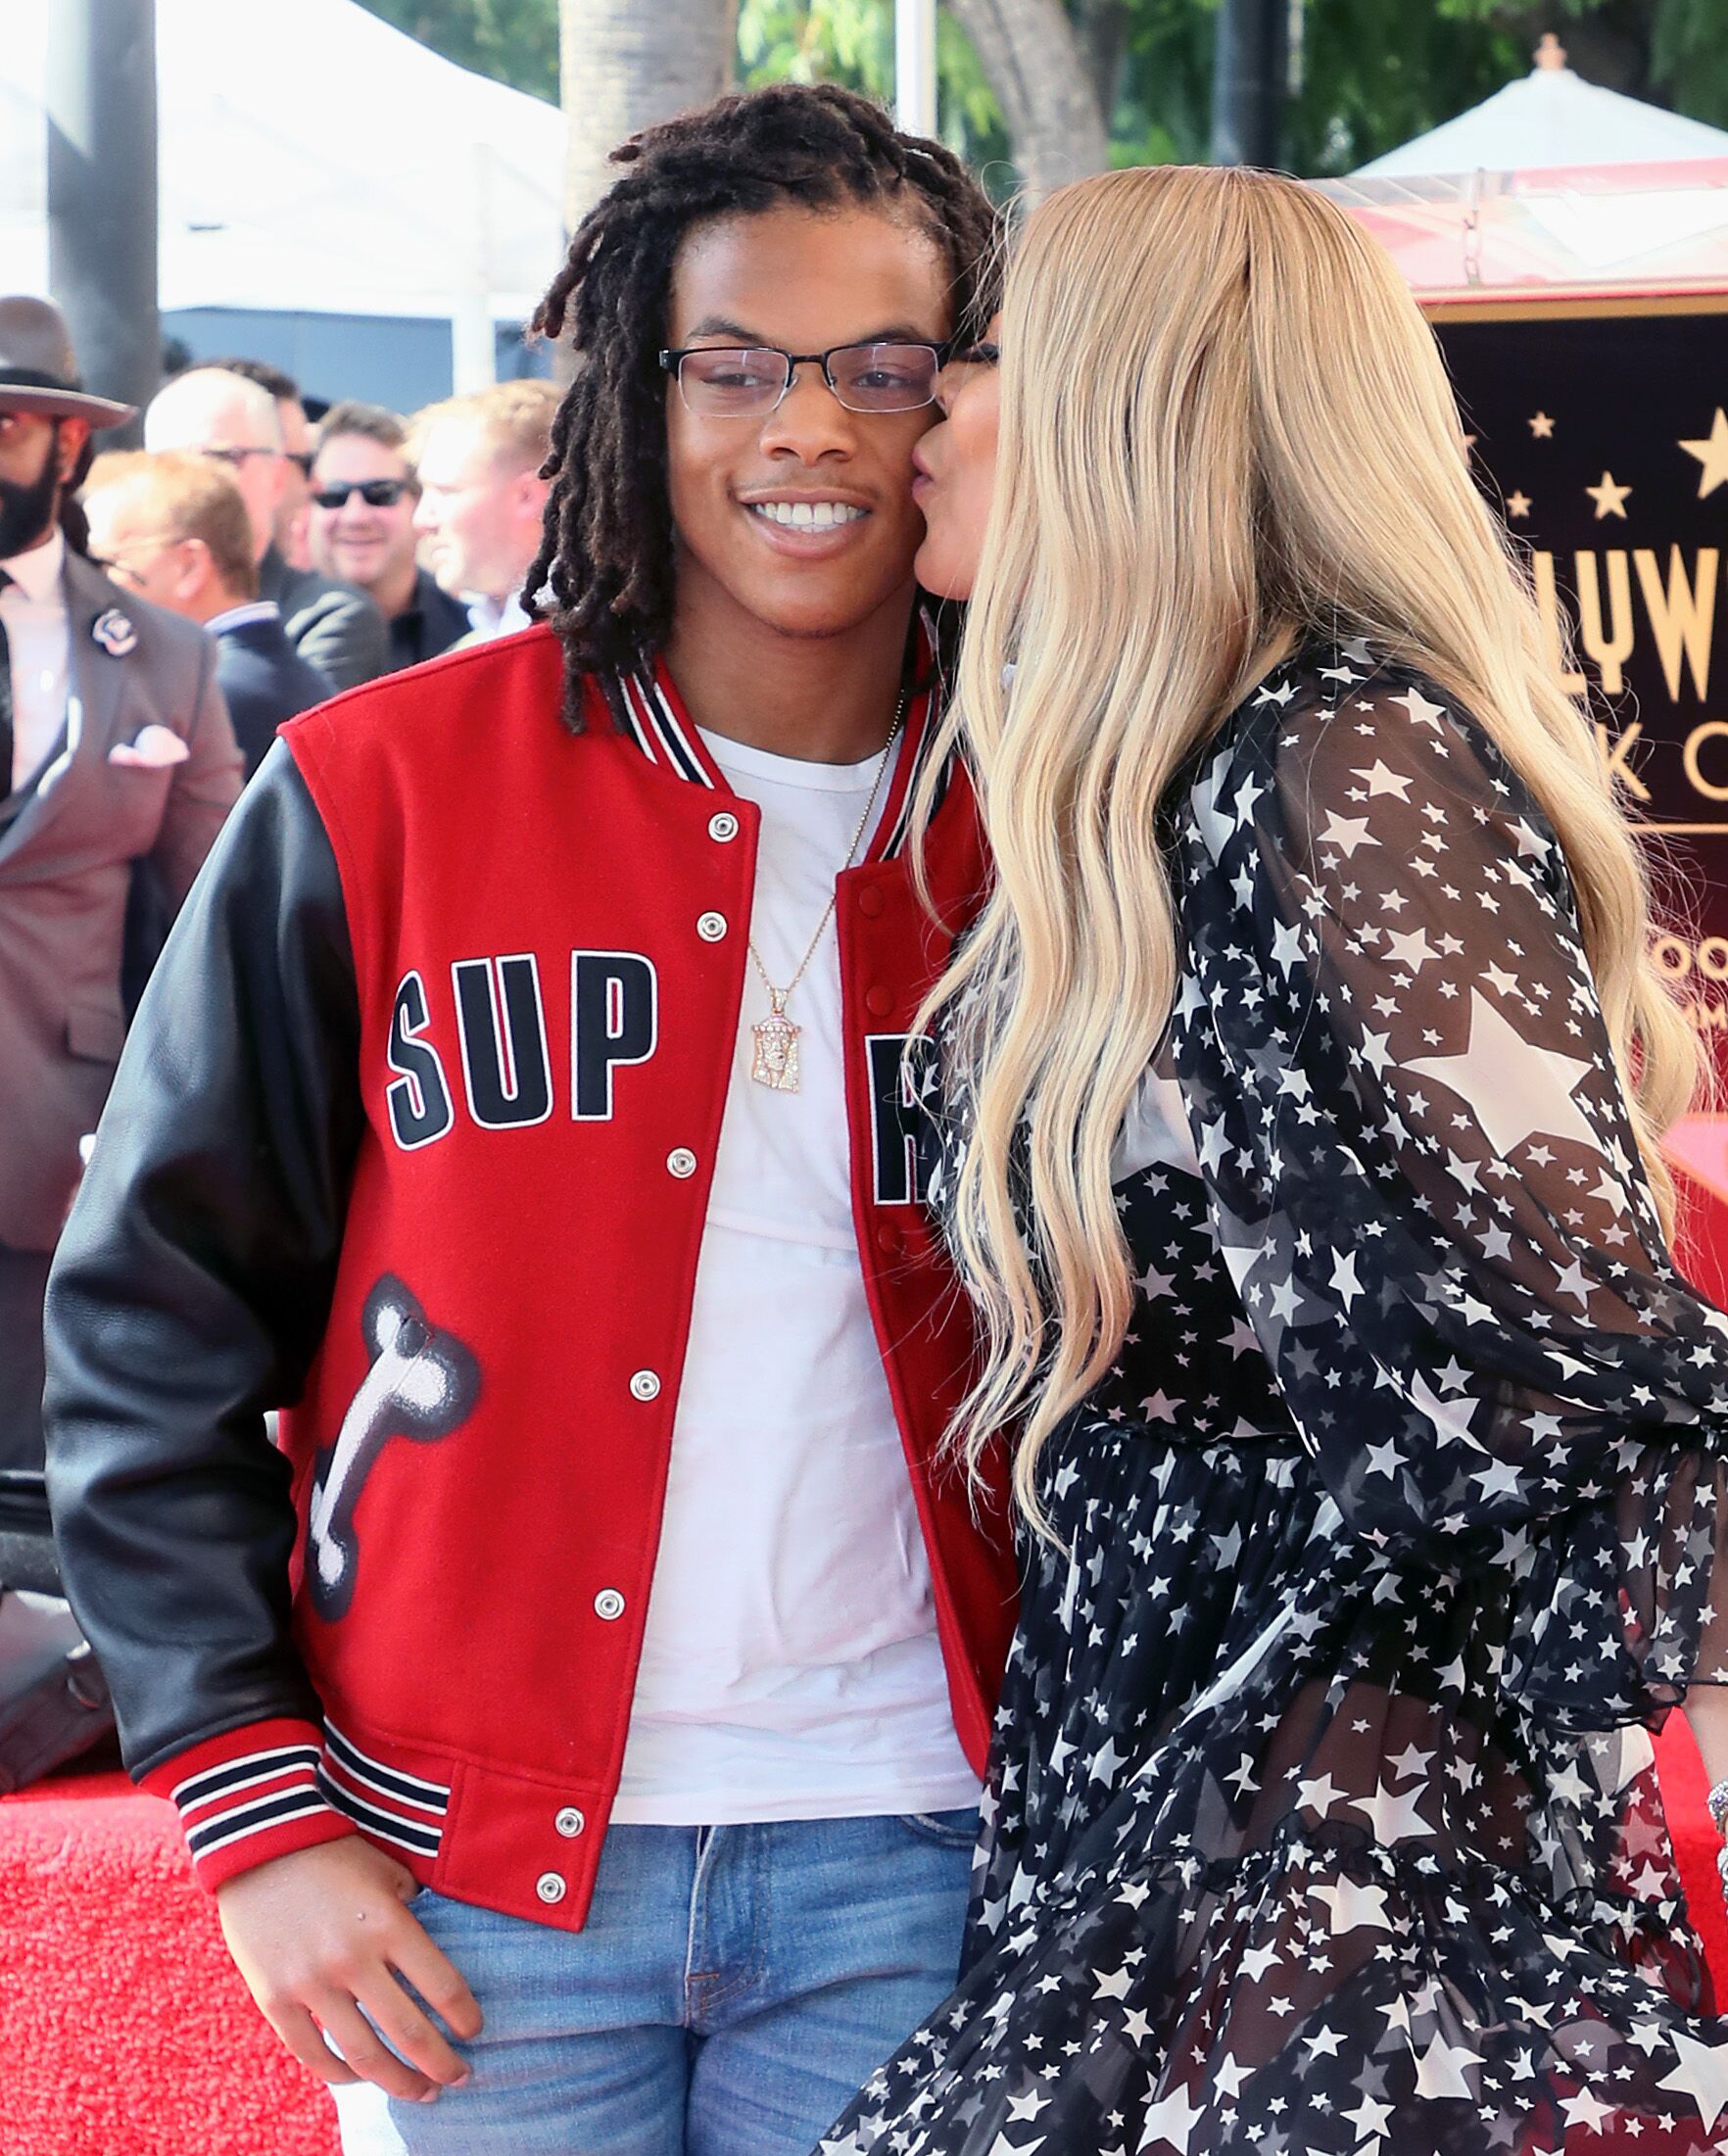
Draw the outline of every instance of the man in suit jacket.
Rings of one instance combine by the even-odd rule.
[[[331,695],[332,686],[289,642],[277,606],[260,598],[250,524],[238,490],[218,463],[179,453],[121,452],[98,456],[82,491],[93,558],[129,591],[206,628],[216,640],[216,674],[250,779],[280,723]]]
[[[79,1140],[96,1126],[125,1031],[119,982],[132,864],[147,861],[169,904],[177,908],[239,791],[240,759],[216,677],[212,643],[197,627],[131,599],[65,542],[62,509],[93,428],[122,423],[131,408],[80,392],[63,318],[44,300],[0,298],[0,1467],[40,1466],[41,1305],[50,1257],[79,1174]]]
[[[262,386],[219,368],[200,367],[173,378],[153,400],[145,414],[145,443],[151,451],[189,451],[224,464],[239,488],[252,523],[260,598],[277,604],[290,643],[339,690],[372,679],[390,670],[389,645],[383,617],[363,592],[311,570],[295,570],[274,545],[274,516],[290,468],[284,454],[280,417],[273,400]]]

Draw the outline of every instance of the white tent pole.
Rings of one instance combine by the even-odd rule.
[[[895,0],[895,101],[897,124],[906,131],[934,138],[937,127],[937,88],[936,18],[936,0]]]
[[[466,279],[453,297],[451,319],[453,385],[458,395],[488,386],[497,379],[496,347],[487,246],[490,230],[490,146],[479,140],[473,144],[472,181],[466,193],[465,245],[462,250]]]

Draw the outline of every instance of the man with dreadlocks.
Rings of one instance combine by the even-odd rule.
[[[349,2149],[796,2156],[954,1980],[984,1755],[1011,1613],[1012,1569],[989,1506],[936,1457],[971,1356],[963,1313],[920,1209],[919,1087],[905,1040],[949,941],[917,893],[912,842],[941,923],[959,921],[984,879],[971,794],[930,752],[936,651],[915,613],[912,456],[954,339],[990,309],[991,212],[953,159],[840,90],[783,87],[724,101],[629,143],[539,314],[581,361],[555,426],[536,627],[361,689],[284,730],[165,958],[100,1138],[52,1290],[52,1482],[70,1590],[110,1677],[133,1773],[178,1804],[239,1965],[279,2035],[338,2093]]]

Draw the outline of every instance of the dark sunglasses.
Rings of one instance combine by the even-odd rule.
[[[375,508],[395,507],[408,490],[408,482],[401,479],[379,478],[364,481],[329,483],[312,491],[311,499],[322,510],[339,510],[345,506],[351,495],[359,493],[365,505]]]

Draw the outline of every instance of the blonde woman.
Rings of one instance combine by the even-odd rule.
[[[1638,854],[1581,715],[1556,688],[1525,587],[1469,477],[1457,413],[1431,339],[1388,262],[1324,199],[1252,171],[1123,171],[1064,189],[1032,217],[992,349],[965,354],[944,381],[949,422],[921,443],[925,582],[974,599],[951,725],[974,764],[998,868],[992,896],[934,1001],[947,1109],[937,1198],[981,1315],[987,1356],[958,1437],[971,1452],[1012,1433],[1028,1568],[962,1987],[821,2144],[828,2156],[1406,2156],[1701,2151],[1728,2145],[1728,2034],[1715,2023],[1659,1812],[1648,1727],[1685,1698],[1715,1773],[1728,1771],[1709,1684],[1728,1678],[1711,1630],[1728,1405],[1728,1323],[1690,1294],[1667,1255],[1673,1197],[1656,1137],[1694,1089],[1695,1048],[1644,960],[1648,903]]]

